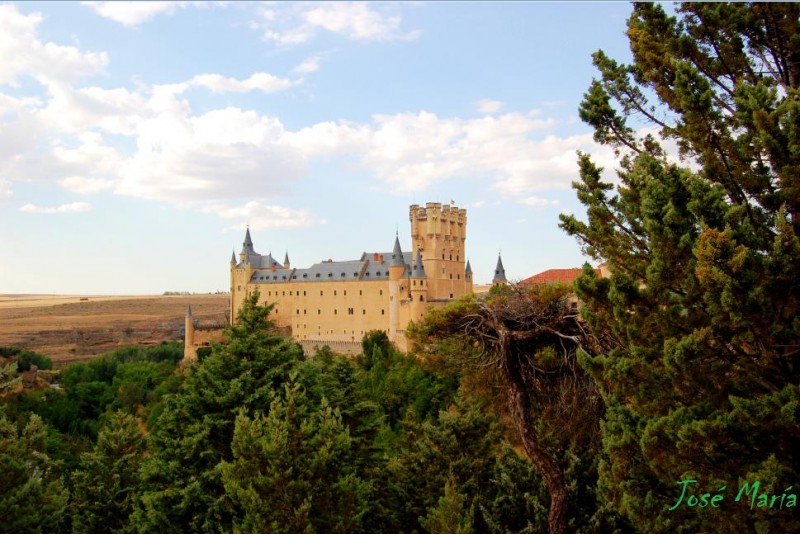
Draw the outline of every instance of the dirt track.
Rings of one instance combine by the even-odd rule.
[[[89,296],[0,295],[0,346],[7,345],[29,349],[49,356],[59,366],[71,361],[79,361],[126,345],[143,344],[157,344],[165,340],[180,339],[187,307],[191,304],[194,318],[203,323],[225,323],[228,307],[228,295],[156,296]]]

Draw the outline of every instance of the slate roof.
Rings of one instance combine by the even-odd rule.
[[[275,283],[298,282],[352,281],[357,280],[389,280],[389,263],[384,260],[392,255],[388,253],[383,253],[384,264],[374,260],[374,255],[363,253],[360,260],[334,261],[328,261],[317,263],[306,269],[285,269],[277,265],[274,271],[270,268],[257,270],[252,274],[251,282],[260,284]],[[410,277],[412,270],[410,264],[412,260],[411,253],[403,253],[403,260],[406,264],[406,271],[403,277]]]
[[[500,255],[498,255],[498,258],[493,279],[493,282],[502,281],[506,281],[506,278],[504,269]]]

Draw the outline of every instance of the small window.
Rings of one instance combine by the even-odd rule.
[[[345,296],[347,295],[347,291],[345,290],[343,290],[343,295]]]
[[[457,279],[460,280],[460,274],[457,274]]]
[[[300,310],[298,308],[296,311],[297,316],[298,315],[300,314]]]
[[[293,274],[292,279],[296,279],[297,277],[298,276],[294,275]]]
[[[362,290],[359,290],[359,294],[361,297],[362,293]]]
[[[318,315],[321,315],[321,311],[322,310],[318,309]]]
[[[332,278],[333,274],[334,273],[328,273],[328,277],[331,278]]]
[[[450,297],[451,299],[455,297],[454,296],[453,293],[450,293]]]
[[[337,311],[338,313],[337,309],[334,309],[334,315],[337,315]]]
[[[334,290],[334,296],[337,296],[337,290]]]
[[[381,311],[381,315],[385,315],[385,311],[383,308]]]
[[[423,295],[420,295],[419,300],[420,301],[424,301],[424,299]]]
[[[320,296],[323,296],[323,292],[321,289],[320,294]]]
[[[449,276],[450,279],[452,279],[452,272]]]
[[[379,291],[380,296],[381,295],[383,295],[383,292],[381,288]]]
[[[347,275],[343,272],[341,274],[342,279],[343,278]]]
[[[366,310],[364,309],[362,309],[362,315],[365,315],[366,314]]]
[[[316,278],[320,278],[320,273],[316,273]]]
[[[355,271],[353,274],[354,277],[357,277],[358,275],[357,271],[356,273]]]
[[[303,294],[303,296],[306,296],[306,292],[304,289]]]
[[[304,279],[308,277],[308,274],[306,273],[305,272],[302,276]]]

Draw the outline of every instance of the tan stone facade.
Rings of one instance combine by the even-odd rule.
[[[238,261],[233,256],[230,266],[231,296],[231,321],[235,318],[246,297],[258,290],[260,303],[275,303],[274,318],[278,325],[289,329],[293,338],[304,344],[334,343],[340,347],[352,346],[354,353],[364,333],[373,330],[382,330],[402,351],[407,349],[405,330],[409,322],[419,320],[430,306],[440,306],[473,290],[472,273],[465,256],[467,210],[437,203],[429,203],[424,206],[412,205],[409,211],[412,241],[411,252],[403,253],[396,237],[393,252],[365,252],[359,259],[350,261],[325,261],[304,269],[292,268],[287,256],[281,264],[270,256],[256,253],[248,229]]]

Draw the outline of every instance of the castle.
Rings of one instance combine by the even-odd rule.
[[[397,235],[391,252],[364,252],[359,259],[346,261],[327,260],[303,269],[291,266],[287,253],[281,264],[270,255],[256,253],[248,227],[238,260],[233,253],[230,263],[230,320],[234,322],[240,308],[247,297],[258,291],[260,303],[274,303],[273,318],[277,325],[290,331],[292,337],[307,349],[327,344],[339,352],[358,353],[363,335],[372,330],[384,331],[400,350],[408,350],[405,329],[409,323],[421,319],[428,308],[441,306],[473,290],[473,274],[465,253],[467,218],[466,209],[438,203],[427,203],[424,208],[414,203],[409,210],[412,243],[409,251],[403,252]],[[505,274],[499,256],[494,283],[505,284]]]

